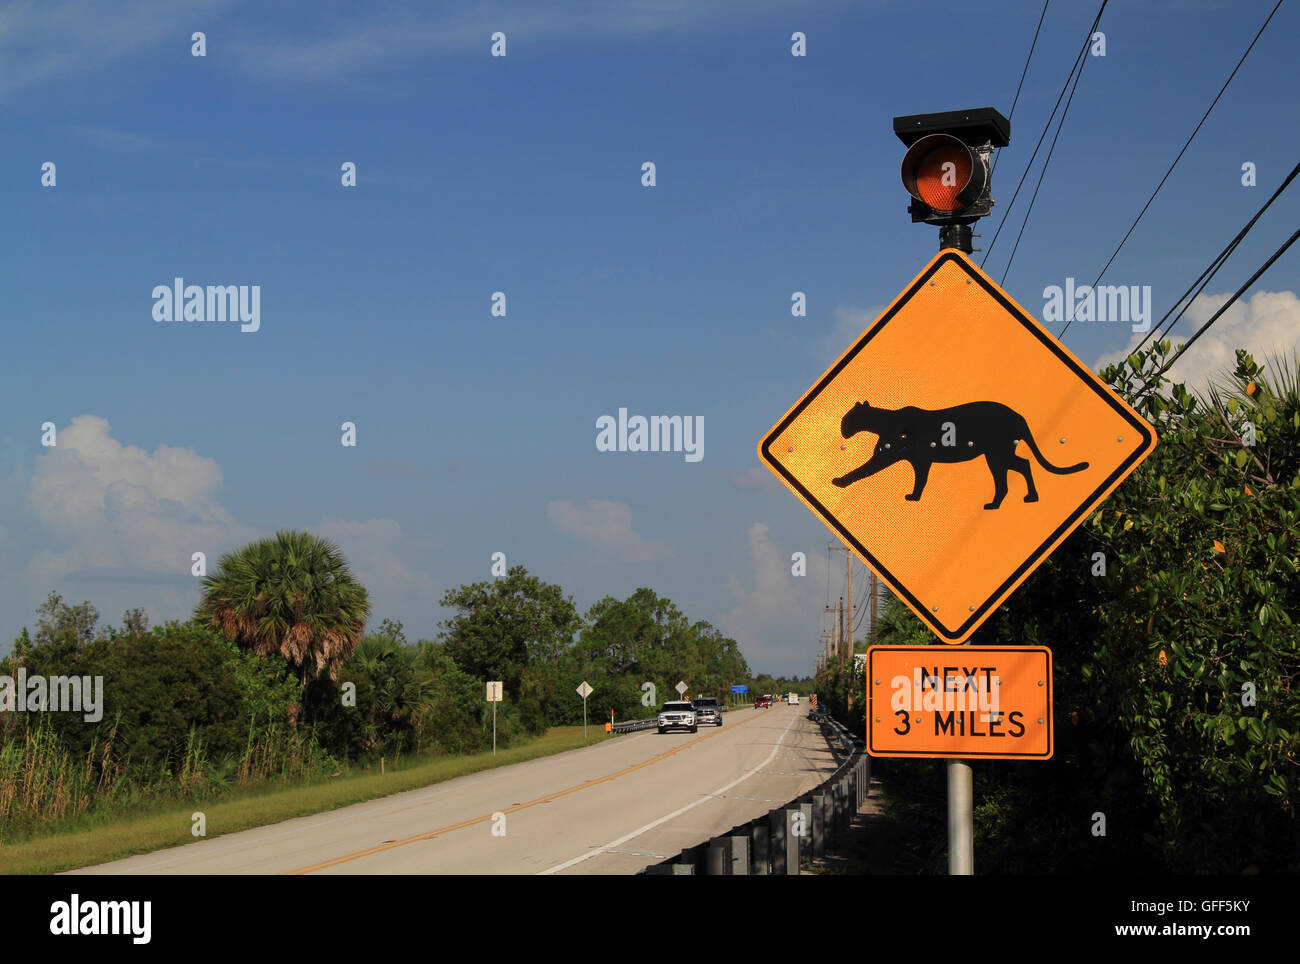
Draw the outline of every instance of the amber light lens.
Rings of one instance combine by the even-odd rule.
[[[937,211],[954,211],[963,206],[957,199],[958,194],[967,186],[972,174],[972,161],[970,153],[964,146],[954,143],[937,145],[917,161],[915,168],[916,193],[924,203]]]

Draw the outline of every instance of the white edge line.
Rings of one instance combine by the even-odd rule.
[[[774,758],[790,728],[798,718],[797,714],[787,725],[766,759],[758,765],[730,783],[707,795],[601,847],[594,848],[589,852],[540,872],[536,875],[542,876],[557,873],[586,860],[599,855],[632,839],[696,807],[721,794],[752,776],[764,767]]]

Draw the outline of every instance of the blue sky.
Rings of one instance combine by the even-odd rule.
[[[6,119],[0,191],[9,230],[3,272],[7,376],[0,384],[0,610],[5,648],[50,589],[95,603],[109,622],[140,605],[156,620],[188,615],[198,597],[190,553],[218,554],[285,527],[334,537],[370,589],[377,619],[401,618],[411,638],[435,635],[444,590],[488,577],[492,552],[566,588],[580,607],[648,585],[736,637],[756,671],[810,672],[827,595],[842,592],[842,562],[827,575],[827,530],[756,461],[756,442],[937,250],[936,230],[908,221],[893,115],[990,105],[1008,113],[1042,3],[669,2],[438,4],[79,2],[0,4],[0,98]],[[1045,286],[1091,282],[1272,7],[1272,2],[1170,2],[1111,5],[1102,21],[1107,55],[1090,59],[1004,287],[1041,318]],[[1150,286],[1157,319],[1289,172],[1300,151],[1294,124],[1300,10],[1283,6],[1104,280]],[[1097,8],[1058,0],[1050,6],[992,188],[1000,207],[975,229],[989,243]],[[1194,384],[1228,363],[1235,345],[1291,351],[1300,325],[1293,251],[1189,354],[1183,377]],[[179,276],[188,283],[261,285],[261,328],[154,322],[151,291]],[[628,412],[704,417],[704,455],[597,452],[596,418]],[[1294,228],[1298,202],[1284,195],[1209,289],[1231,292]],[[1090,365],[1128,349],[1127,324],[1074,324],[1064,342]],[[984,267],[1001,279],[1028,195]],[[791,292],[807,293],[808,317],[791,317]],[[808,553],[808,576],[790,576],[794,551]],[[507,56],[489,56],[492,32],[506,33]],[[807,57],[791,57],[792,32],[807,34]],[[357,446],[339,445],[343,421],[357,424]],[[344,161],[357,164],[357,187],[339,184]],[[41,447],[43,422],[56,423],[58,446]],[[506,293],[507,316],[490,315],[492,292]],[[191,56],[192,32],[206,33],[206,57]],[[656,164],[657,186],[641,186],[642,162]],[[1256,164],[1258,187],[1241,185],[1244,162]],[[43,162],[56,163],[57,185],[41,186]],[[1188,314],[1204,321],[1215,303],[1207,298]]]

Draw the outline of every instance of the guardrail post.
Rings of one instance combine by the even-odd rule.
[[[706,873],[706,853],[708,849],[708,845],[700,845],[695,847],[687,848],[682,850],[678,863],[692,866],[692,873],[702,875]]]
[[[730,859],[728,871],[729,875],[748,875],[750,871],[749,843],[750,839],[748,833],[734,833],[727,838],[730,844]]]
[[[750,872],[754,875],[768,875],[771,869],[769,852],[770,838],[769,823],[767,819],[760,818],[752,823],[750,830]]]
[[[798,802],[798,808],[802,816],[803,835],[799,841],[800,864],[811,862],[812,856],[814,832],[814,807],[811,796],[806,796]]]
[[[712,876],[718,876],[729,875],[729,851],[728,838],[720,837],[712,840],[705,851],[705,874]]]
[[[785,818],[785,838],[784,873],[788,875],[799,875],[801,862],[801,843],[808,833],[808,816],[803,814],[801,805],[796,804],[784,811]],[[796,815],[801,816],[797,823],[802,829],[802,833],[796,833]]]
[[[787,847],[788,827],[789,814],[783,809],[778,809],[769,812],[769,831],[771,870],[772,875],[785,875],[787,871],[786,863],[788,851]]]
[[[833,782],[830,788],[831,792],[830,799],[831,806],[828,815],[828,823],[832,830],[832,836],[836,838],[843,829],[843,817],[845,810],[844,792],[847,782],[847,778],[842,776]]]
[[[811,802],[808,806],[811,813],[812,833],[811,844],[812,858],[824,856],[826,846],[827,822],[825,818],[826,808],[826,795],[823,791],[813,795]]]

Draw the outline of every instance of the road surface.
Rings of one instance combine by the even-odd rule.
[[[807,719],[807,707],[779,704],[768,710],[745,709],[724,713],[724,726],[701,728],[698,734],[637,732],[574,751],[483,772],[336,810],[78,870],[87,874],[630,874],[779,806],[822,782],[837,764],[818,727]]]

